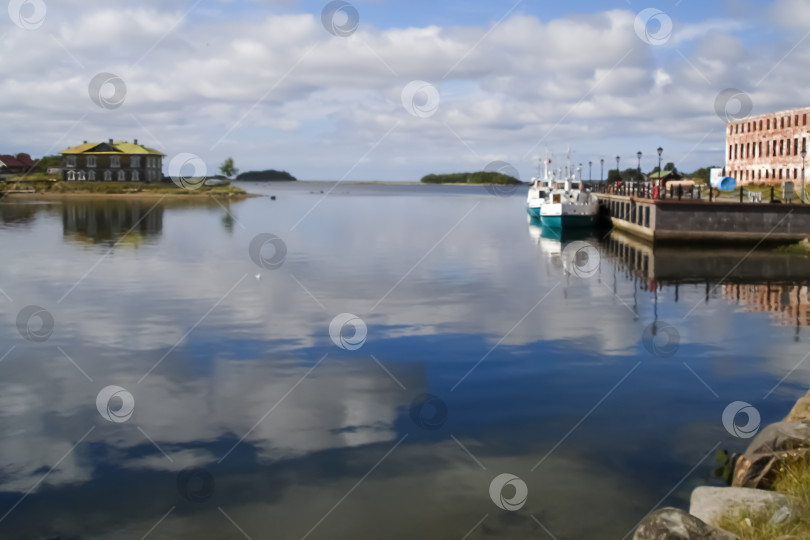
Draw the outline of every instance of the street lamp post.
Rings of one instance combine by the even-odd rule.
[[[801,201],[803,205],[805,202],[805,165],[807,153],[806,145],[805,147],[804,144],[801,152],[802,162],[802,168]]]
[[[592,161],[590,161],[588,162],[589,166],[589,181],[592,181]]]
[[[638,172],[639,178],[641,175],[641,164],[642,152],[640,151],[636,153],[638,160]]]
[[[662,158],[663,148],[659,147],[657,150],[658,155],[659,159],[658,169],[659,175],[659,180],[661,179],[662,175],[662,171],[661,166]]]
[[[604,180],[604,158],[601,158],[600,161],[601,166],[600,175],[600,182]]]

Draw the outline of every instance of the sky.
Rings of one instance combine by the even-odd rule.
[[[808,105],[806,90],[810,83],[810,0],[777,0],[773,2],[662,0],[653,5],[635,0],[562,2],[532,0],[356,1],[268,0],[10,0],[0,23],[0,153],[28,152],[35,157],[52,154],[86,141],[133,140],[164,152],[164,174],[218,173],[219,163],[231,156],[240,170],[285,169],[300,179],[417,181],[426,174],[484,170],[506,161],[527,181],[548,156],[559,166],[568,159],[583,166],[583,177],[599,178],[602,158],[605,177],[619,155],[621,168],[638,166],[637,152],[642,151],[642,169],[649,170],[658,164],[657,148],[682,171],[723,164],[726,120]]]

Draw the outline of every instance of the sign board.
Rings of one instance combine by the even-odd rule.
[[[783,185],[783,189],[784,199],[787,201],[792,201],[794,194],[794,181],[785,181]]]

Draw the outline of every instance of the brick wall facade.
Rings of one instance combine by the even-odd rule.
[[[727,125],[726,136],[726,174],[733,177],[740,183],[745,184],[753,182],[779,184],[787,180],[800,182],[802,177],[802,162],[801,151],[807,147],[810,130],[807,119],[810,114],[810,107],[750,117],[731,122]]]

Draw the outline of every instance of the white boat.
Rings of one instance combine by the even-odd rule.
[[[598,212],[598,198],[583,187],[581,179],[577,179],[575,173],[568,167],[564,174],[562,170],[549,173],[549,166],[550,160],[545,160],[545,173],[542,179],[533,177],[527,197],[527,211],[530,216],[540,219],[543,226],[558,229],[590,227],[594,225]]]

